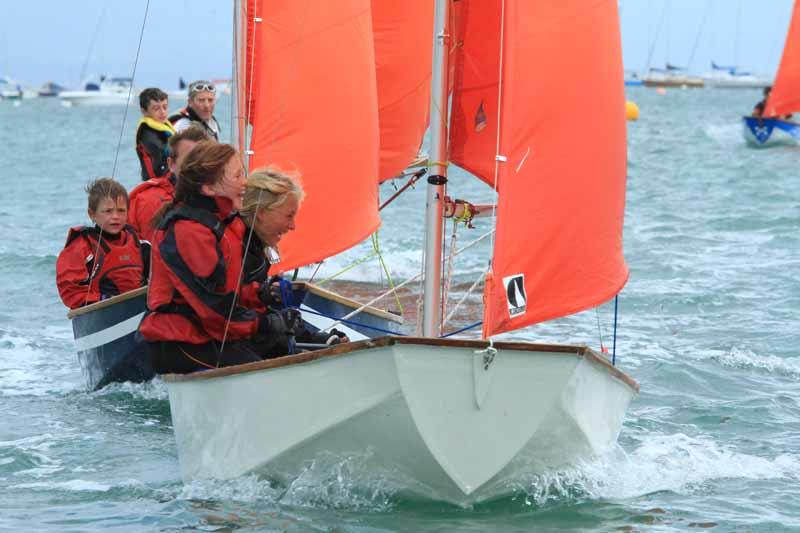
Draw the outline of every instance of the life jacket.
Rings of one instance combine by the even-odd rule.
[[[216,126],[216,131],[191,108],[188,106],[181,109],[168,117],[168,120],[174,127],[180,119],[185,118],[202,126],[208,136],[212,139],[218,142],[221,131],[221,127],[216,117],[212,115],[211,119]]]
[[[142,180],[163,177],[169,173],[167,162],[168,154],[168,138],[176,133],[173,125],[169,122],[159,122],[149,117],[143,117],[138,121],[135,139],[136,152],[140,162]],[[156,142],[151,138],[148,144],[143,141],[143,133],[149,129],[156,133],[158,141]],[[158,153],[153,153],[152,149],[156,149]]]
[[[96,291],[105,296],[114,296],[140,287],[146,284],[150,257],[150,244],[146,241],[140,241],[132,228],[126,225],[123,230],[127,236],[123,243],[101,237],[99,228],[86,226],[72,227],[69,232],[64,248],[77,238],[84,238],[93,252],[86,258],[87,277],[80,284],[85,285],[91,285],[91,290]]]
[[[142,238],[149,240],[155,230],[152,224],[153,217],[160,211],[164,204],[173,200],[175,192],[175,185],[176,179],[173,174],[169,173],[161,178],[150,179],[137,185],[129,194],[129,203],[128,222]]]
[[[244,263],[242,284],[267,281],[270,264],[267,260],[264,251],[264,244],[252,228],[248,228],[244,236],[243,247],[243,261]]]
[[[235,212],[226,216],[202,207],[203,203],[215,201],[210,198],[194,200],[198,205],[183,202],[169,211],[160,222],[154,238],[153,270],[148,291],[148,311],[140,326],[140,331],[147,341],[176,341],[200,344],[222,339],[225,331],[228,339],[247,338],[256,332],[259,318],[254,311],[241,306],[238,298],[244,224]],[[176,223],[182,220],[196,222],[214,235],[216,262],[208,275],[200,275],[193,271],[179,250],[175,230]],[[194,232],[200,238],[207,238],[207,233],[189,226],[189,233],[183,233],[180,238],[190,238]]]

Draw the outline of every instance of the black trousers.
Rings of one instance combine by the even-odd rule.
[[[154,370],[157,374],[176,373],[183,374],[203,370],[259,361],[263,359],[255,350],[252,344],[247,341],[228,341],[222,350],[221,343],[213,342],[202,344],[193,344],[181,342],[149,342],[150,353]]]

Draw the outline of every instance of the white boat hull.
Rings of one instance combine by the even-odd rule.
[[[99,106],[122,105],[128,104],[129,99],[132,103],[139,96],[134,90],[129,94],[127,90],[123,92],[111,91],[63,91],[58,95],[62,103],[69,106],[80,105],[95,105]]]
[[[231,478],[254,472],[290,484],[312,461],[361,457],[368,472],[394,480],[399,491],[462,505],[498,498],[514,491],[515,480],[590,457],[615,443],[629,403],[639,386],[592,351],[581,347],[559,347],[521,343],[500,343],[490,362],[481,342],[387,337],[317,352],[186,376],[166,377],[182,475],[185,480],[200,478]]]

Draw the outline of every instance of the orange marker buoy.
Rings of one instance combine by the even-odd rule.
[[[658,87],[656,90],[657,94],[664,95],[666,94],[666,89],[662,87]]]
[[[626,101],[625,112],[626,120],[630,121],[634,121],[638,120],[639,116],[639,108],[637,104],[631,101]]]

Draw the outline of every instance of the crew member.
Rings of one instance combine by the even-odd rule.
[[[203,127],[209,137],[218,142],[221,129],[219,124],[213,113],[215,108],[216,100],[216,88],[213,83],[205,80],[197,80],[188,85],[188,105],[169,117],[169,120],[178,132],[189,127],[192,123],[196,123]]]
[[[150,343],[154,369],[159,373],[182,373],[261,360],[250,341],[261,342],[267,337],[288,343],[296,317],[292,312],[257,312],[241,305],[239,296],[245,226],[238,215],[245,189],[245,174],[240,156],[232,146],[203,140],[193,148],[181,165],[173,202],[167,205],[158,218],[156,231],[153,237],[152,272],[148,293],[148,311],[139,328],[140,334]]]
[[[287,284],[279,276],[269,276],[270,265],[280,261],[278,244],[285,234],[295,229],[295,217],[305,194],[297,180],[273,168],[255,170],[248,178],[243,203],[240,213],[247,229],[244,239],[243,305],[260,310],[280,310],[290,303],[281,301],[281,283]],[[334,328],[330,331],[311,331],[300,320],[294,329],[297,342],[329,345],[350,341],[344,333]],[[286,353],[287,347],[265,344],[259,347],[259,352],[274,355]]]
[[[167,140],[176,132],[173,126],[168,120],[168,95],[163,91],[157,88],[146,88],[139,94],[140,108],[143,115],[137,126],[136,135],[136,150],[140,163],[142,181],[146,180],[164,177],[169,173]]]
[[[56,265],[56,280],[60,296],[65,305],[73,309],[143,286],[146,282],[149,257],[149,243],[139,240],[134,230],[126,225],[128,197],[124,187],[111,178],[99,178],[87,186],[88,200],[88,216],[96,225],[75,227],[69,231],[65,247],[60,253]]]
[[[128,222],[142,239],[150,240],[155,229],[152,223],[153,218],[160,209],[174,198],[174,190],[178,169],[186,156],[197,143],[209,139],[204,131],[199,125],[193,125],[170,137],[167,144],[169,154],[167,161],[170,171],[166,176],[147,180],[133,189],[130,194],[130,207],[128,215]]]

